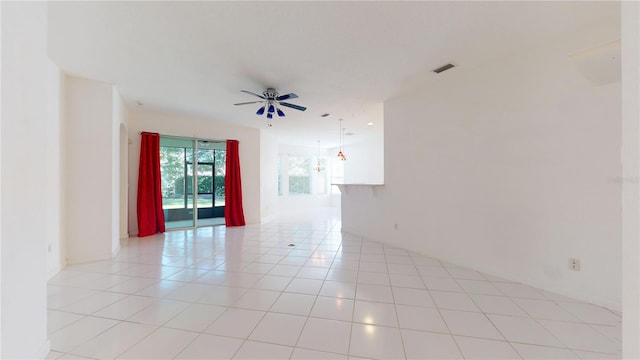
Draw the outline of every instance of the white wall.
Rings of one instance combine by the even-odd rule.
[[[46,208],[47,213],[45,227],[48,235],[47,250],[47,271],[49,279],[66,265],[66,257],[62,240],[62,222],[63,218],[61,168],[61,121],[63,114],[63,110],[61,102],[65,77],[55,64],[49,62],[48,70],[47,107],[50,118],[46,123],[46,139],[44,151],[47,155],[46,167],[47,179],[44,183],[46,190],[46,198],[43,204]]]
[[[348,160],[343,162],[344,170],[344,184],[384,184],[384,122],[384,103],[370,105],[360,117],[359,121],[368,123],[369,121],[374,125],[358,129],[354,136],[344,136],[343,152]],[[343,121],[344,132],[347,133],[354,131],[350,127],[350,120]],[[329,153],[333,155],[338,153],[339,147],[330,149]]]
[[[540,48],[475,68],[459,67],[385,103],[385,187],[374,192],[363,190],[343,193],[343,229],[363,234],[406,248],[476,269],[617,309],[621,308],[621,255],[620,174],[620,81],[598,87],[589,83],[568,59],[569,54],[619,39],[619,24],[609,24],[561,37]],[[566,265],[569,257],[580,258],[583,271],[571,272]]]
[[[131,143],[129,149],[129,234],[134,235],[138,233],[137,220],[137,192],[140,145],[140,131],[156,132],[165,135],[215,140],[235,139],[239,141],[239,152],[242,182],[243,206],[246,224],[259,223],[261,219],[260,188],[261,181],[260,146],[260,133],[258,129],[236,126],[208,119],[157,113],[139,110],[135,111],[131,110],[129,114],[129,139]]]
[[[0,330],[1,358],[42,358],[48,353],[46,300],[47,260],[47,245],[50,236],[47,232],[49,205],[43,205],[44,201],[50,199],[43,181],[49,179],[51,169],[46,166],[48,160],[55,162],[57,154],[48,154],[46,150],[56,141],[48,142],[48,131],[57,127],[46,122],[57,122],[58,116],[48,100],[57,78],[50,76],[53,68],[46,54],[47,5],[43,2],[1,2],[2,45],[1,150],[1,171],[2,175],[0,212],[2,216],[1,241],[1,316]]]
[[[66,81],[64,139],[65,173],[64,177],[65,187],[65,224],[67,244],[67,258],[69,263],[85,262],[111,258],[114,244],[120,238],[117,222],[119,218],[118,189],[119,179],[118,175],[119,165],[119,122],[114,113],[114,99],[117,95],[110,84],[92,80],[68,77]]]
[[[343,146],[343,152],[347,160],[343,161],[344,171],[344,184],[384,184],[384,135],[380,133],[367,138],[367,141],[357,142]],[[333,148],[328,151],[332,155],[338,153],[339,148]]]
[[[116,88],[112,86],[113,96],[112,142],[112,198],[111,202],[112,206],[112,253],[114,257],[120,249],[120,239],[128,237],[126,229],[127,223],[127,198],[126,179],[128,174],[127,167],[128,146],[127,137],[128,110],[125,104]]]
[[[622,134],[623,186],[622,190],[623,230],[622,244],[623,264],[623,359],[640,359],[640,267],[639,196],[638,186],[639,180],[639,152],[640,148],[639,135],[640,105],[638,101],[640,94],[640,2],[623,2],[621,7],[622,21],[622,120]]]
[[[2,298],[1,294],[2,284],[2,222],[2,192],[0,191],[0,356],[2,353]],[[0,159],[2,159],[2,120],[4,116],[4,113],[0,113]],[[5,84],[2,80],[2,56],[0,56],[0,83]],[[0,189],[2,188],[2,167],[0,164]],[[2,24],[2,5],[0,5],[0,25]],[[0,99],[2,99],[2,90],[4,90],[4,84],[0,88]],[[0,38],[4,30],[0,27]],[[2,108],[0,101],[0,109]],[[0,46],[2,42],[0,39]]]
[[[278,148],[277,137],[268,129],[260,129],[260,176],[261,180],[260,185],[261,209],[261,222],[265,222],[273,218],[279,212],[278,203]]]

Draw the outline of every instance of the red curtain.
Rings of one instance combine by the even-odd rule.
[[[239,142],[236,140],[227,140],[226,149],[226,164],[225,187],[225,218],[226,226],[244,226],[245,222],[243,210],[240,165],[238,151]]]
[[[161,180],[160,169],[160,136],[156,133],[143,132],[141,135],[141,144],[139,170],[137,200],[138,237],[142,237],[164,232],[165,230],[164,214],[162,206]]]

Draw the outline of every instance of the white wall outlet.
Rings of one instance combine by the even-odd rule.
[[[580,271],[581,267],[580,266],[580,261],[579,259],[569,258],[568,263],[569,270]]]

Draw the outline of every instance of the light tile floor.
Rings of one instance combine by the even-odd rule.
[[[621,315],[605,309],[379,243],[341,234],[339,218],[325,211],[281,219],[265,224],[235,228],[215,227],[176,231],[130,241],[113,260],[70,266],[50,280],[48,288],[48,326],[52,349],[49,359],[216,359],[322,359],[358,359],[499,358],[608,359],[621,357]]]

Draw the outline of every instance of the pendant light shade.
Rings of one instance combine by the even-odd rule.
[[[285,117],[285,113],[281,110],[278,108],[276,108],[276,109],[278,116],[283,117]]]
[[[257,112],[255,113],[258,115],[263,115],[265,111],[266,106],[264,107],[259,108]]]

